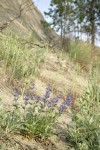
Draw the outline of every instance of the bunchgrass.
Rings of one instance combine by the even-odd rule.
[[[46,47],[44,48],[36,47],[34,49],[34,39],[32,42],[32,39],[28,41],[28,39],[26,40],[23,38],[12,33],[8,34],[1,34],[0,37],[0,61],[2,62],[3,68],[6,70],[10,70],[8,71],[10,74],[10,79],[15,78],[21,79],[23,77],[27,77],[31,75],[38,75],[39,73],[39,67],[41,67],[42,63],[43,63],[45,58],[44,53],[46,51]]]
[[[71,48],[70,55],[71,57],[76,59],[79,60],[81,59],[83,55],[83,61],[89,61],[86,59],[90,58],[91,54],[91,46],[87,43],[80,41],[73,41],[72,39],[70,46],[71,44]],[[81,56],[81,58],[79,57]]]
[[[87,70],[89,70],[91,62],[92,64],[92,66],[95,67],[99,68],[100,71],[100,52],[99,54],[100,49],[99,47],[95,47],[95,49],[93,50],[90,44],[82,41],[76,40],[78,41],[73,41],[73,39],[70,43],[70,49],[69,54],[71,59],[75,61],[73,62],[79,63],[82,69]]]

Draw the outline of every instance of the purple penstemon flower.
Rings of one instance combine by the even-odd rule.
[[[55,105],[55,103],[51,103],[47,106],[52,107],[56,106]]]
[[[68,93],[67,97],[66,98],[66,102],[65,100],[66,105],[70,105],[73,101],[73,97],[72,93]]]
[[[51,93],[51,90],[48,86],[46,89],[46,94],[45,92],[44,98],[48,99],[49,98]]]
[[[38,95],[36,98],[37,101],[40,101],[41,99],[40,95],[39,97]]]
[[[25,106],[26,105],[30,103],[27,101],[24,102]]]
[[[67,95],[66,99],[68,100],[69,99],[73,97],[73,94],[69,92]]]
[[[68,93],[68,94],[65,101],[63,102],[62,103],[59,109],[59,110],[61,113],[64,112],[73,101],[73,95],[70,93]]]
[[[65,105],[60,105],[59,111],[62,113],[67,109],[67,106]]]
[[[71,103],[71,101],[66,101],[62,104],[68,105],[68,107]]]
[[[16,92],[12,93],[14,97],[18,97],[20,95]]]
[[[42,98],[42,101],[45,102],[47,101],[46,98]]]
[[[62,99],[62,95],[58,95],[57,97],[58,99]]]
[[[46,87],[46,91],[50,91],[51,93],[51,91],[50,87]]]
[[[25,101],[26,99],[26,101],[30,99],[30,97],[29,96],[25,96],[24,99]]]
[[[51,101],[51,103],[57,104],[58,100],[58,98],[53,98]]]

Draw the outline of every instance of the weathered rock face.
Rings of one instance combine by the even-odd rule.
[[[45,21],[42,15],[37,8],[33,3],[32,0],[0,0],[0,27],[1,31],[3,27],[3,31],[5,28],[9,28],[15,32],[22,34],[22,35],[24,34],[28,35],[26,34],[32,33],[34,37],[35,36],[39,37],[41,39],[45,40],[45,39],[50,41],[52,38],[54,42],[54,38],[56,41],[58,37],[57,35],[52,29],[44,28],[42,24],[41,25],[41,21]]]

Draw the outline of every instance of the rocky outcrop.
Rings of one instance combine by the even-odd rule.
[[[52,43],[52,41],[58,41],[58,35],[51,29],[47,27],[44,27],[41,21],[43,22],[45,21],[42,15],[32,1],[33,0],[0,0],[0,31],[2,31],[6,29],[6,28],[10,28],[12,30],[17,33],[19,33],[23,35],[28,35],[30,33],[34,36],[43,40],[47,40]]]

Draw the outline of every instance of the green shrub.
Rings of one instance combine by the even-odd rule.
[[[87,91],[85,95],[79,102],[78,106],[78,110],[72,112],[72,123],[67,129],[68,134],[67,139],[68,140],[71,142],[72,146],[75,150],[100,150],[100,88],[98,86],[94,85],[87,90]]]

